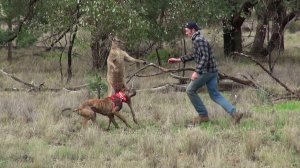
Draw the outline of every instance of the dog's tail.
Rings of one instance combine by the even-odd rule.
[[[60,111],[63,112],[68,111],[73,109],[70,108],[65,108]]]
[[[62,113],[66,111],[70,111],[78,113],[79,109],[77,108],[78,109],[67,108],[63,108],[65,109],[61,110]]]

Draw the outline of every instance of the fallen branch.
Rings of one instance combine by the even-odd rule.
[[[144,89],[136,90],[137,92],[146,91],[160,91],[167,92],[171,90],[174,91],[179,91],[184,92],[186,90],[186,86],[184,85],[182,85],[170,84],[169,83],[161,86],[160,86],[148,89]]]
[[[23,81],[22,80],[18,78],[13,75],[6,72],[1,69],[0,72],[6,76],[7,76],[15,80],[16,81],[21,83],[31,88],[39,88],[35,86],[34,85],[27,82]]]
[[[72,87],[54,88],[50,88],[46,87],[44,83],[42,83],[38,85],[32,84],[34,83],[29,83],[18,78],[12,74],[10,74],[6,72],[2,69],[1,68],[0,72],[4,75],[11,78],[12,79],[30,88],[29,89],[28,91],[52,91],[56,92],[64,90],[69,91],[77,91],[88,86],[88,84],[84,84],[79,86]],[[6,88],[5,91],[21,91],[25,89],[13,88]]]
[[[127,82],[125,83],[129,83],[132,78],[136,76],[141,77],[146,77],[155,76],[167,73],[177,72],[186,71],[192,71],[196,70],[193,68],[189,68],[175,69],[170,69],[164,68],[160,66],[153,64],[155,63],[150,63],[136,71],[136,72],[129,76]],[[160,70],[161,70],[161,72],[153,74],[147,75],[136,75],[140,72],[148,68],[149,67],[154,67]]]
[[[129,83],[132,78],[135,77],[148,77],[160,75],[167,73],[172,73],[170,74],[173,78],[181,80],[190,80],[190,78],[178,76],[179,75],[172,74],[173,72],[190,71],[195,71],[195,69],[193,68],[188,68],[174,69],[170,69],[164,68],[160,66],[151,63],[141,68],[128,77],[127,83]],[[247,79],[248,80],[245,80],[227,75],[223,73],[218,73],[220,80],[222,80],[227,79],[237,83],[249,86],[256,88],[260,87],[252,81]],[[154,67],[160,70],[161,72],[156,73],[148,75],[139,75],[140,72],[148,68],[149,67]]]
[[[234,52],[236,53],[234,54],[238,54],[247,58],[254,62],[258,65],[273,79],[287,91],[292,94],[298,97],[300,97],[300,95],[291,89],[286,85],[282,82],[276,77],[268,70],[259,62],[252,57],[243,53]]]

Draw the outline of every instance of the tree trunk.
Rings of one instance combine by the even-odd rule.
[[[99,59],[100,63],[100,69],[103,70],[104,70],[107,64],[107,59],[109,55],[112,43],[110,39],[109,38],[108,34],[104,34],[101,36],[100,47],[100,61]]]
[[[277,32],[273,32],[271,36],[270,40],[267,47],[267,51],[266,55],[270,54],[275,48],[276,46],[276,42],[280,37],[280,36],[283,32],[285,27],[293,18],[297,16],[295,11],[294,11],[290,13],[284,18],[283,18],[282,22],[280,24],[279,30]]]
[[[12,41],[9,41],[7,44],[7,48],[8,54],[7,52],[8,56],[7,54],[7,60],[10,64],[12,61]],[[8,22],[8,27],[9,31],[12,31],[12,23],[10,19]]]
[[[71,36],[72,40],[71,38],[70,43],[68,50],[68,63],[67,72],[68,74],[66,83],[68,84],[71,80],[72,76],[72,54],[73,48],[77,33],[78,29],[78,25],[76,25],[75,28],[74,32],[72,34],[72,38]]]
[[[238,27],[234,29],[233,36],[234,37],[233,40],[235,45],[234,46],[234,51],[242,52],[243,48],[242,47],[242,35],[241,26],[243,25],[238,26]]]
[[[71,38],[70,43],[68,50],[68,63],[67,72],[68,74],[66,83],[69,84],[70,80],[71,82],[72,74],[72,56],[73,48],[76,37],[78,30],[78,24],[80,16],[80,2],[82,1],[77,1],[76,10],[76,19],[75,26],[70,38]]]
[[[253,6],[257,4],[257,2],[246,1],[241,7],[239,11],[235,12],[233,10],[233,16],[228,20],[223,22],[223,27],[224,49],[224,54],[227,55],[228,55],[233,52],[241,52],[242,50],[242,34],[241,27],[247,16],[250,16]]]
[[[92,38],[91,41],[92,58],[93,66],[93,70],[103,70],[106,64],[106,61],[110,51],[111,46],[111,42],[106,33],[103,33],[99,32],[97,24],[96,23],[95,31],[94,29],[91,33]]]
[[[275,19],[275,23],[274,23],[272,32],[275,33],[279,33],[279,37],[275,42],[275,49],[278,50],[283,51],[284,49],[284,32],[282,31],[280,31],[280,27],[282,24],[283,20],[286,16],[286,9],[282,3],[284,2],[280,1],[282,2],[280,3],[276,10]]]
[[[157,61],[159,66],[162,66],[161,60],[158,49],[157,47],[156,49]]]
[[[97,30],[93,30],[92,32],[91,30],[91,42],[90,46],[92,51],[92,65],[93,65],[92,69],[95,70],[99,70],[100,68],[100,62],[99,49],[100,47],[99,42],[100,40],[97,34],[99,34],[95,31]]]
[[[225,56],[227,56],[231,53],[233,49],[233,44],[234,46],[232,39],[232,34],[230,29],[224,26],[223,31],[223,36],[224,48],[224,52]]]
[[[240,27],[237,29],[224,28],[223,31],[224,49],[224,54],[227,56],[231,54],[233,52],[237,52],[235,51],[241,52],[242,50],[242,44],[241,31],[241,27]]]
[[[257,56],[261,55],[265,50],[264,47],[264,43],[266,36],[268,20],[267,22],[267,16],[265,15],[263,16],[258,16],[258,24],[256,28],[256,32],[253,44],[250,51],[251,54]]]

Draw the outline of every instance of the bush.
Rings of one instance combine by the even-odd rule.
[[[100,98],[104,96],[107,92],[108,88],[106,82],[102,80],[100,75],[99,74],[95,74],[88,77],[88,87],[91,92],[97,95],[98,98]]]
[[[289,32],[293,33],[297,33],[295,32],[300,31],[300,21],[298,20],[299,21],[295,21],[290,24],[288,28]]]
[[[17,46],[23,47],[27,47],[32,45],[38,40],[39,36],[39,34],[38,33],[34,33],[28,30],[25,29],[23,30],[19,33],[17,38],[16,41]]]

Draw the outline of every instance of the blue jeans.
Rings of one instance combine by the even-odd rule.
[[[199,76],[200,77],[195,80],[190,82],[186,90],[186,92],[189,98],[199,115],[204,116],[208,116],[208,112],[206,108],[201,99],[197,93],[198,89],[199,89],[203,86],[206,85],[211,99],[218,104],[223,107],[223,109],[227,112],[232,116],[236,112],[236,108],[228,101],[221,94],[218,89],[218,84],[217,77],[218,79],[218,74],[217,72],[215,73],[204,73]]]

